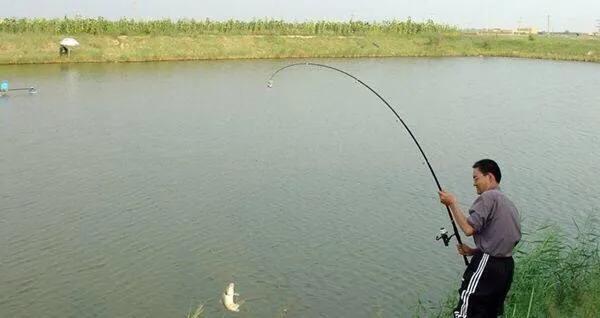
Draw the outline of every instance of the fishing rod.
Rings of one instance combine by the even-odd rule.
[[[36,94],[37,92],[38,91],[34,87],[14,88],[9,88],[9,84],[8,81],[2,81],[0,84],[0,94],[5,94],[10,91],[27,91],[31,94]]]
[[[297,66],[313,66],[333,70],[343,74],[353,79],[368,89],[378,97],[392,112],[407,131],[419,150],[425,161],[432,175],[436,185],[439,191],[443,191],[437,177],[430,163],[421,146],[414,135],[405,122],[398,114],[395,110],[381,95],[368,85],[356,77],[349,73],[340,69],[328,65],[308,62],[302,63],[294,63],[280,68],[272,74],[267,83],[268,88],[272,88],[275,76],[280,72],[286,69]],[[448,206],[446,206],[447,211],[455,234],[448,236],[447,231],[443,228],[440,229],[440,235],[436,236],[436,240],[442,239],[446,247],[447,246],[452,236],[455,236],[459,244],[463,244],[453,217],[451,212]],[[467,257],[463,254],[463,258],[465,265],[469,264]]]
[[[26,88],[16,88],[6,90],[8,91],[22,91],[26,90],[30,92],[30,93],[34,93],[37,92],[35,88],[33,87],[30,87]]]

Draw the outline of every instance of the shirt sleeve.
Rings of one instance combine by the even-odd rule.
[[[485,227],[491,215],[493,202],[492,198],[483,193],[476,199],[472,205],[469,210],[469,216],[467,217],[467,221],[475,230],[478,233]]]

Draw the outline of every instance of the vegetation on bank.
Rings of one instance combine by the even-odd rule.
[[[548,227],[538,230],[535,235],[526,235],[523,242],[519,245],[515,258],[516,267],[512,286],[506,301],[504,318],[521,317],[527,318],[540,317],[574,317],[589,318],[596,317],[600,310],[600,237],[593,222],[587,222],[583,228],[577,227],[579,231],[575,239],[571,240],[556,227]],[[454,292],[437,312],[433,313],[422,305],[417,308],[416,316],[449,317],[456,302],[456,296]]]
[[[504,35],[479,35],[462,33],[453,27],[432,22],[396,21],[373,23],[356,21],[346,22],[313,22],[291,23],[281,21],[223,22],[183,20],[138,21],[128,20],[110,21],[99,19],[2,19],[0,23],[0,64],[95,62],[118,62],[180,60],[275,58],[319,58],[429,56],[500,56],[600,62],[600,39],[591,37],[582,38]],[[59,56],[59,41],[65,37],[75,37],[81,45],[73,49],[71,57]]]

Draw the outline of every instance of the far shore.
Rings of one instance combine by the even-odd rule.
[[[248,59],[318,58],[409,57],[455,57],[459,56],[506,57],[594,62],[600,62],[600,38],[591,36],[569,37],[533,35],[480,35],[457,32],[449,33],[424,33],[409,35],[388,34],[343,36],[337,35],[231,35],[227,34],[173,35],[133,35],[81,34],[73,36],[81,45],[73,48],[70,57],[59,55],[59,41],[67,35],[26,32],[22,33],[0,32],[0,64],[34,64],[57,63],[106,62],[129,62],[195,60]]]

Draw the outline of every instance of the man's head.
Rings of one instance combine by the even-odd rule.
[[[496,162],[490,159],[483,159],[478,161],[472,166],[473,170],[473,184],[476,188],[477,194],[481,194],[487,190],[496,187],[500,183],[501,177],[501,172],[499,167]]]

